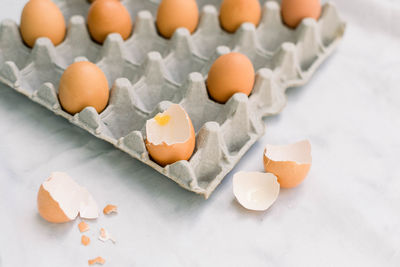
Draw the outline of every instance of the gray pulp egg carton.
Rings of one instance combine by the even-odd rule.
[[[280,112],[286,104],[285,92],[288,87],[299,86],[307,83],[320,64],[332,53],[344,33],[345,23],[340,19],[335,5],[331,3],[324,4],[320,20],[306,19],[293,31],[282,24],[279,3],[271,1],[262,1],[263,10],[262,19],[258,27],[245,22],[234,34],[225,33],[219,25],[218,12],[220,0],[197,0],[201,13],[198,28],[192,35],[184,28],[177,29],[172,38],[168,40],[159,36],[155,26],[155,19],[158,3],[150,0],[122,0],[123,4],[128,8],[134,22],[134,30],[132,36],[124,42],[119,34],[110,34],[103,45],[95,44],[89,36],[85,20],[89,5],[85,0],[54,0],[62,11],[68,24],[67,36],[64,42],[56,47],[46,38],[39,38],[32,50],[22,43],[17,23],[10,20],[2,21],[0,28],[0,81],[99,138],[106,141],[168,177],[186,189],[202,195],[207,198],[246,152],[264,133],[265,128],[262,118]],[[189,161],[182,161],[163,167],[152,161],[147,152],[144,141],[146,120],[167,109],[171,103],[180,103],[191,117],[196,133],[196,146],[194,154]],[[99,115],[93,107],[88,107],[74,116],[67,113],[61,108],[57,95],[59,80],[66,67],[73,61],[89,60],[97,64],[104,71],[111,89],[109,106]],[[250,58],[257,72],[255,85],[251,95],[235,94],[224,106],[209,99],[205,82],[209,68],[217,57],[231,51],[241,52]]]

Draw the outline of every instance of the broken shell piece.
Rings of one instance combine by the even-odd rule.
[[[155,117],[146,122],[146,147],[152,159],[162,166],[165,166],[181,160],[188,160],[191,156],[195,147],[195,132],[191,120],[185,110],[178,104],[172,104],[165,112],[157,114]]]
[[[111,213],[117,213],[117,206],[109,204],[110,205],[108,205],[103,209],[103,213],[107,215]]]
[[[103,265],[105,263],[105,259],[104,259],[101,257],[96,257],[95,259],[89,260],[88,259],[88,264],[91,265],[98,264]]]
[[[85,222],[83,221],[79,223],[78,226],[79,229],[81,233],[84,232],[88,231],[89,229],[89,225]]]
[[[267,145],[265,149],[263,158],[265,171],[275,174],[278,178],[278,181],[283,188],[293,188],[300,184],[306,177],[310,169],[312,161],[311,152],[311,145],[307,139],[296,143],[284,146],[279,146]]]
[[[114,243],[116,243],[116,241],[108,231],[107,231],[103,228],[100,229],[100,233],[99,240],[100,240],[104,242],[109,241],[107,240],[111,240]]]
[[[82,235],[81,240],[82,245],[86,246],[90,244],[90,238],[88,236],[84,235]]]
[[[241,205],[247,209],[251,210],[262,211],[266,210],[274,203],[278,196],[280,190],[280,186],[275,175],[270,173],[254,172],[237,172],[233,177],[233,191],[236,198]]]
[[[65,173],[59,172],[53,172],[50,176],[40,187],[37,199],[38,210],[40,215],[47,221],[55,223],[64,223],[75,219],[79,213],[82,218],[90,219],[98,218],[98,206],[88,191],[79,185]]]

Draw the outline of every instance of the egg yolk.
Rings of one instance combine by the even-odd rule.
[[[170,115],[165,115],[157,114],[154,119],[155,119],[157,123],[161,126],[165,126],[170,120],[171,119]]]

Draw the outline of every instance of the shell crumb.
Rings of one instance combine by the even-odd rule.
[[[78,226],[79,229],[81,233],[84,232],[88,231],[89,229],[89,225],[85,222],[83,221],[79,223]]]
[[[112,205],[111,204],[107,205],[103,210],[103,213],[107,215],[113,213],[117,213],[117,207],[116,205]]]
[[[88,236],[84,235],[82,235],[81,240],[82,245],[86,246],[90,244],[90,238]]]
[[[116,243],[116,241],[108,231],[107,231],[103,228],[100,229],[100,233],[99,240],[100,240],[104,242],[109,241],[107,240],[111,240],[114,243]]]
[[[88,264],[91,265],[97,264],[102,265],[105,263],[105,259],[104,259],[101,257],[97,257],[94,259],[88,260]]]

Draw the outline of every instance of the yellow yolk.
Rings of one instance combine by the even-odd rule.
[[[165,126],[169,122],[171,118],[170,115],[165,115],[157,114],[154,118],[159,125],[161,126]]]

